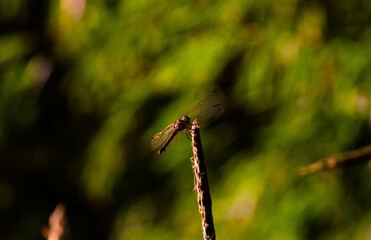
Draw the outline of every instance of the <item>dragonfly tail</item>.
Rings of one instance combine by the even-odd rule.
[[[159,156],[162,152],[166,151],[166,147],[162,147],[158,152]]]

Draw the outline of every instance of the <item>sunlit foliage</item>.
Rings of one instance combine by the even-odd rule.
[[[298,175],[298,168],[330,155],[370,144],[371,56],[371,4],[367,1],[306,1],[302,0],[262,1],[243,0],[221,1],[196,0],[192,1],[115,0],[97,1],[74,0],[42,1],[13,0],[0,2],[0,191],[1,239],[39,239],[42,226],[47,225],[48,217],[58,203],[64,202],[69,228],[66,239],[201,239],[202,232],[193,185],[190,142],[184,135],[178,136],[163,155],[153,159],[149,153],[149,139],[183,114],[190,107],[216,87],[225,91],[225,112],[211,127],[201,130],[210,183],[217,239],[370,239],[371,216],[370,167],[363,165],[305,176]]]

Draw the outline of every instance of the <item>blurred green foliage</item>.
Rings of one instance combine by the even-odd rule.
[[[370,167],[363,165],[305,176],[298,175],[298,168],[330,155],[370,144],[371,56],[371,1],[315,1],[295,0],[273,1],[158,1],[74,0],[44,1],[0,1],[0,187],[1,239],[41,239],[40,229],[48,224],[48,216],[59,202],[65,203],[69,222],[68,239],[201,239],[202,231],[193,184],[190,141],[179,135],[162,156],[152,160],[149,154],[149,139],[177,118],[205,95],[219,87],[224,90],[227,110],[210,128],[201,129],[209,177],[217,239],[370,239],[371,215]]]

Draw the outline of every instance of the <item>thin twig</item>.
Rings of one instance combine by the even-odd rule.
[[[322,170],[331,169],[348,166],[368,162],[371,158],[371,145],[369,145],[364,147],[350,151],[342,153],[337,154],[328,158],[323,158],[312,164],[308,166],[304,166],[299,168],[299,173],[302,175],[313,173]]]
[[[192,136],[193,156],[191,159],[193,166],[195,178],[195,189],[197,190],[198,198],[197,196],[198,201],[199,211],[201,215],[202,221],[203,234],[204,240],[215,240],[215,232],[212,213],[212,206],[211,199],[207,177],[207,173],[206,169],[205,160],[202,148],[199,127],[196,120],[193,122],[191,134]]]

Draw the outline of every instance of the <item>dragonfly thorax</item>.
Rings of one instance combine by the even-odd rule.
[[[187,116],[183,116],[174,123],[174,127],[176,130],[177,128],[179,132],[180,131],[184,129],[188,126],[190,125],[190,118]]]

